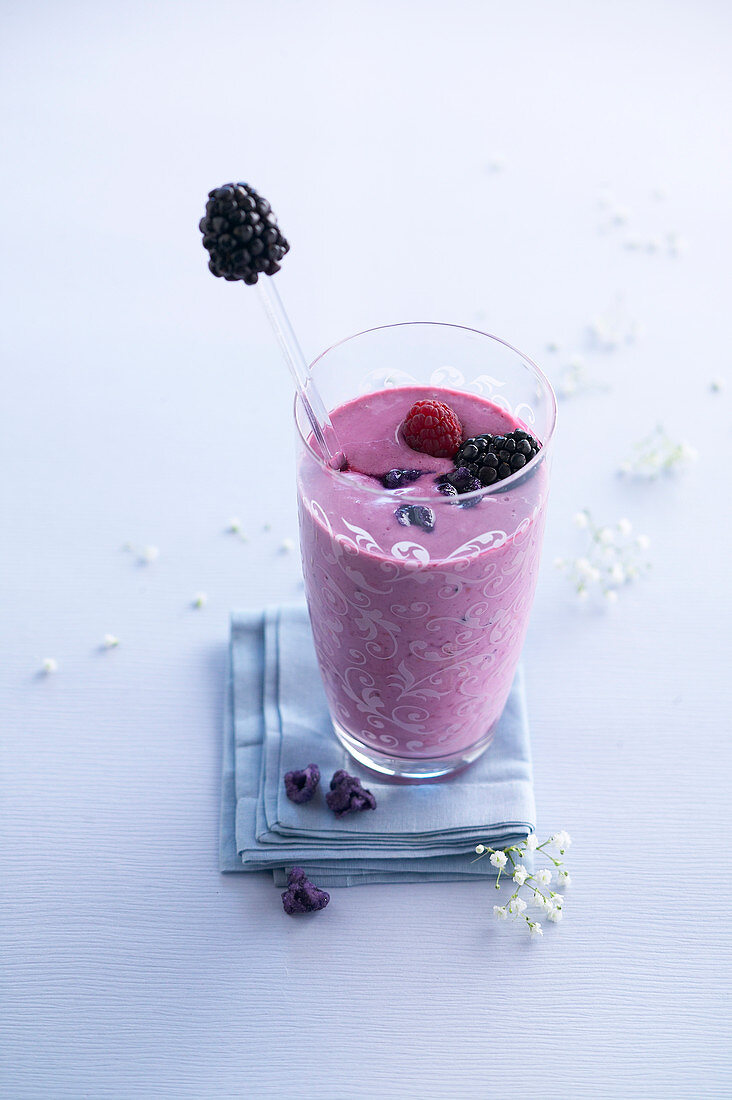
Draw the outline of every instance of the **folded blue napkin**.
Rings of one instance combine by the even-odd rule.
[[[467,880],[496,873],[486,858],[475,861],[474,846],[483,841],[500,848],[525,838],[533,830],[535,817],[528,732],[522,678],[518,673],[491,748],[468,769],[445,782],[403,786],[373,777],[350,758],[333,733],[315,656],[307,611],[302,607],[281,607],[257,613],[235,613],[231,620],[230,660],[225,715],[220,859],[221,871],[271,870],[278,885],[286,885],[287,869],[297,863],[323,887],[392,881]],[[378,809],[336,819],[323,798],[333,773],[340,768],[358,776],[376,798]],[[283,780],[285,772],[302,768],[313,761],[321,768],[321,786],[312,802],[297,805],[286,798]]]

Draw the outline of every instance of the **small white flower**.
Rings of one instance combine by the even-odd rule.
[[[270,522],[264,524],[262,530],[266,533],[272,531],[272,526]]]
[[[564,568],[566,564],[566,560],[562,557],[556,557],[553,562],[554,568],[559,569]]]
[[[552,874],[550,868],[541,868],[535,875],[537,881],[542,885],[548,885],[552,880]]]
[[[577,590],[577,598],[581,601],[585,602],[588,598],[588,593],[587,589],[583,587],[579,587]]]
[[[690,462],[697,461],[699,456],[698,451],[687,443],[683,441],[680,446],[680,456],[683,461]]]
[[[592,573],[594,568],[586,557],[580,557],[575,562],[575,570],[579,577],[589,577]]]
[[[527,837],[524,843],[527,851],[531,852],[536,850],[538,846],[538,839],[535,833],[530,833]]]
[[[547,352],[552,353],[556,353],[560,350],[560,346],[556,341],[551,341],[546,344],[546,348]]]
[[[639,535],[635,540],[636,545],[639,549],[646,550],[650,547],[650,538],[645,535]]]
[[[141,561],[147,564],[151,564],[157,560],[159,556],[159,548],[155,546],[149,545],[144,548],[141,553],[140,558]]]
[[[236,517],[232,517],[228,522],[227,527],[227,531],[233,534],[241,532],[241,523],[240,519]]]
[[[475,848],[475,852],[480,855],[485,853],[485,846],[482,844],[478,844]]]
[[[603,595],[606,602],[613,604],[618,602],[618,594],[616,590],[612,589],[606,589]]]
[[[578,511],[573,518],[573,522],[576,527],[580,529],[584,529],[588,527],[589,521],[588,515],[586,511]]]
[[[58,665],[57,660],[51,657],[46,657],[42,663],[42,671],[44,674],[49,675],[57,671]]]
[[[110,633],[106,633],[103,638],[103,646],[108,649],[117,647],[119,644],[119,639],[114,635]]]
[[[558,877],[559,883],[563,886],[567,886],[571,885],[571,877],[569,873],[564,869],[560,869],[558,873]]]
[[[607,545],[613,542],[613,533],[610,527],[603,527],[598,533],[598,541],[603,545]]]
[[[623,567],[619,563],[615,563],[610,570],[610,579],[616,584],[622,584],[626,579],[626,573]]]
[[[543,912],[547,913],[551,907],[551,903],[538,891],[534,893],[534,902]]]
[[[513,897],[509,902],[508,909],[511,914],[516,917],[522,914],[527,907],[526,901],[519,897]]]
[[[283,553],[289,553],[293,551],[295,547],[294,541],[290,538],[286,538],[281,541],[280,547],[280,551]]]
[[[570,847],[572,842],[570,834],[565,830],[561,830],[552,837],[552,842],[560,851]]]
[[[625,537],[629,536],[632,531],[632,523],[626,518],[621,518],[617,524],[617,528],[620,534]]]
[[[496,919],[506,920],[508,916],[507,908],[504,906],[493,905],[493,912]]]
[[[521,865],[516,868],[513,876],[513,880],[517,885],[521,886],[525,883],[529,873],[526,867]]]
[[[720,393],[724,388],[724,380],[720,377],[714,377],[710,382],[709,388],[711,392],[716,393]]]
[[[506,867],[507,861],[507,855],[502,851],[496,851],[491,854],[490,859],[490,863],[495,867],[501,870]]]
[[[595,566],[591,566],[586,572],[586,579],[591,583],[597,582],[600,578],[601,574],[599,569]]]
[[[548,920],[554,923],[559,923],[562,919],[562,910],[558,906],[550,906],[546,914]]]
[[[529,929],[530,935],[532,939],[542,937],[543,935],[543,930],[540,922],[529,922]]]
[[[208,595],[204,592],[199,592],[195,594],[192,602],[192,606],[197,609],[203,608],[206,604],[208,600]]]

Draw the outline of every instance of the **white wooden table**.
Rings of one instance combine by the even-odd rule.
[[[526,1095],[687,1098],[730,1095],[729,1011],[730,527],[730,392],[710,393],[711,378],[729,376],[731,14],[724,4],[499,3],[209,3],[9,5],[3,16],[2,332],[5,349],[0,409],[2,828],[4,967],[3,1097],[470,1097]],[[544,567],[525,653],[540,831],[570,830],[573,885],[564,922],[538,942],[492,919],[493,889],[477,883],[340,890],[315,921],[288,920],[267,876],[219,876],[217,862],[220,733],[228,610],[296,597],[301,590],[296,555],[278,549],[295,534],[289,382],[254,295],[210,278],[196,228],[207,189],[231,178],[248,178],[270,198],[293,247],[278,281],[308,354],[361,327],[404,319],[451,320],[496,332],[534,356],[557,382],[575,353],[602,389],[562,403]],[[581,552],[571,515],[585,505],[603,522],[626,516],[652,539],[653,572],[606,614],[578,610],[552,559]],[[615,475],[632,445],[658,422],[697,445],[702,457],[684,478],[637,485]],[[635,340],[609,352],[587,348],[587,324],[617,307],[621,337],[639,325]],[[250,541],[223,533],[235,515]],[[157,562],[137,564],[143,547],[159,547]],[[54,675],[38,676],[44,657],[59,662]],[[99,650],[106,632],[121,639],[117,649]]]

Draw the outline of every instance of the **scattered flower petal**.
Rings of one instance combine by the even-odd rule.
[[[506,920],[508,916],[508,912],[505,906],[493,905],[493,912],[496,919]]]

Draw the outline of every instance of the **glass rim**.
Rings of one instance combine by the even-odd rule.
[[[549,399],[550,421],[546,436],[538,453],[523,467],[504,479],[456,497],[446,497],[436,501],[434,495],[428,496],[410,494],[408,501],[450,506],[508,491],[543,462],[554,436],[558,415],[557,399],[549,379],[532,359],[508,342],[494,335],[472,327],[449,322],[427,321],[405,321],[371,327],[340,339],[319,354],[309,365],[310,372],[329,354],[345,344],[371,333],[400,328],[429,326],[442,329],[451,329],[480,336],[499,344],[518,356],[544,386]],[[303,407],[297,392],[294,397],[293,410],[296,430],[306,449],[319,465],[331,475],[340,479],[347,479],[347,472],[333,469],[327,462],[311,445],[301,429],[298,412]],[[367,492],[381,496],[394,494],[379,483],[372,486],[366,484],[362,487]],[[310,429],[308,436],[313,435]]]

